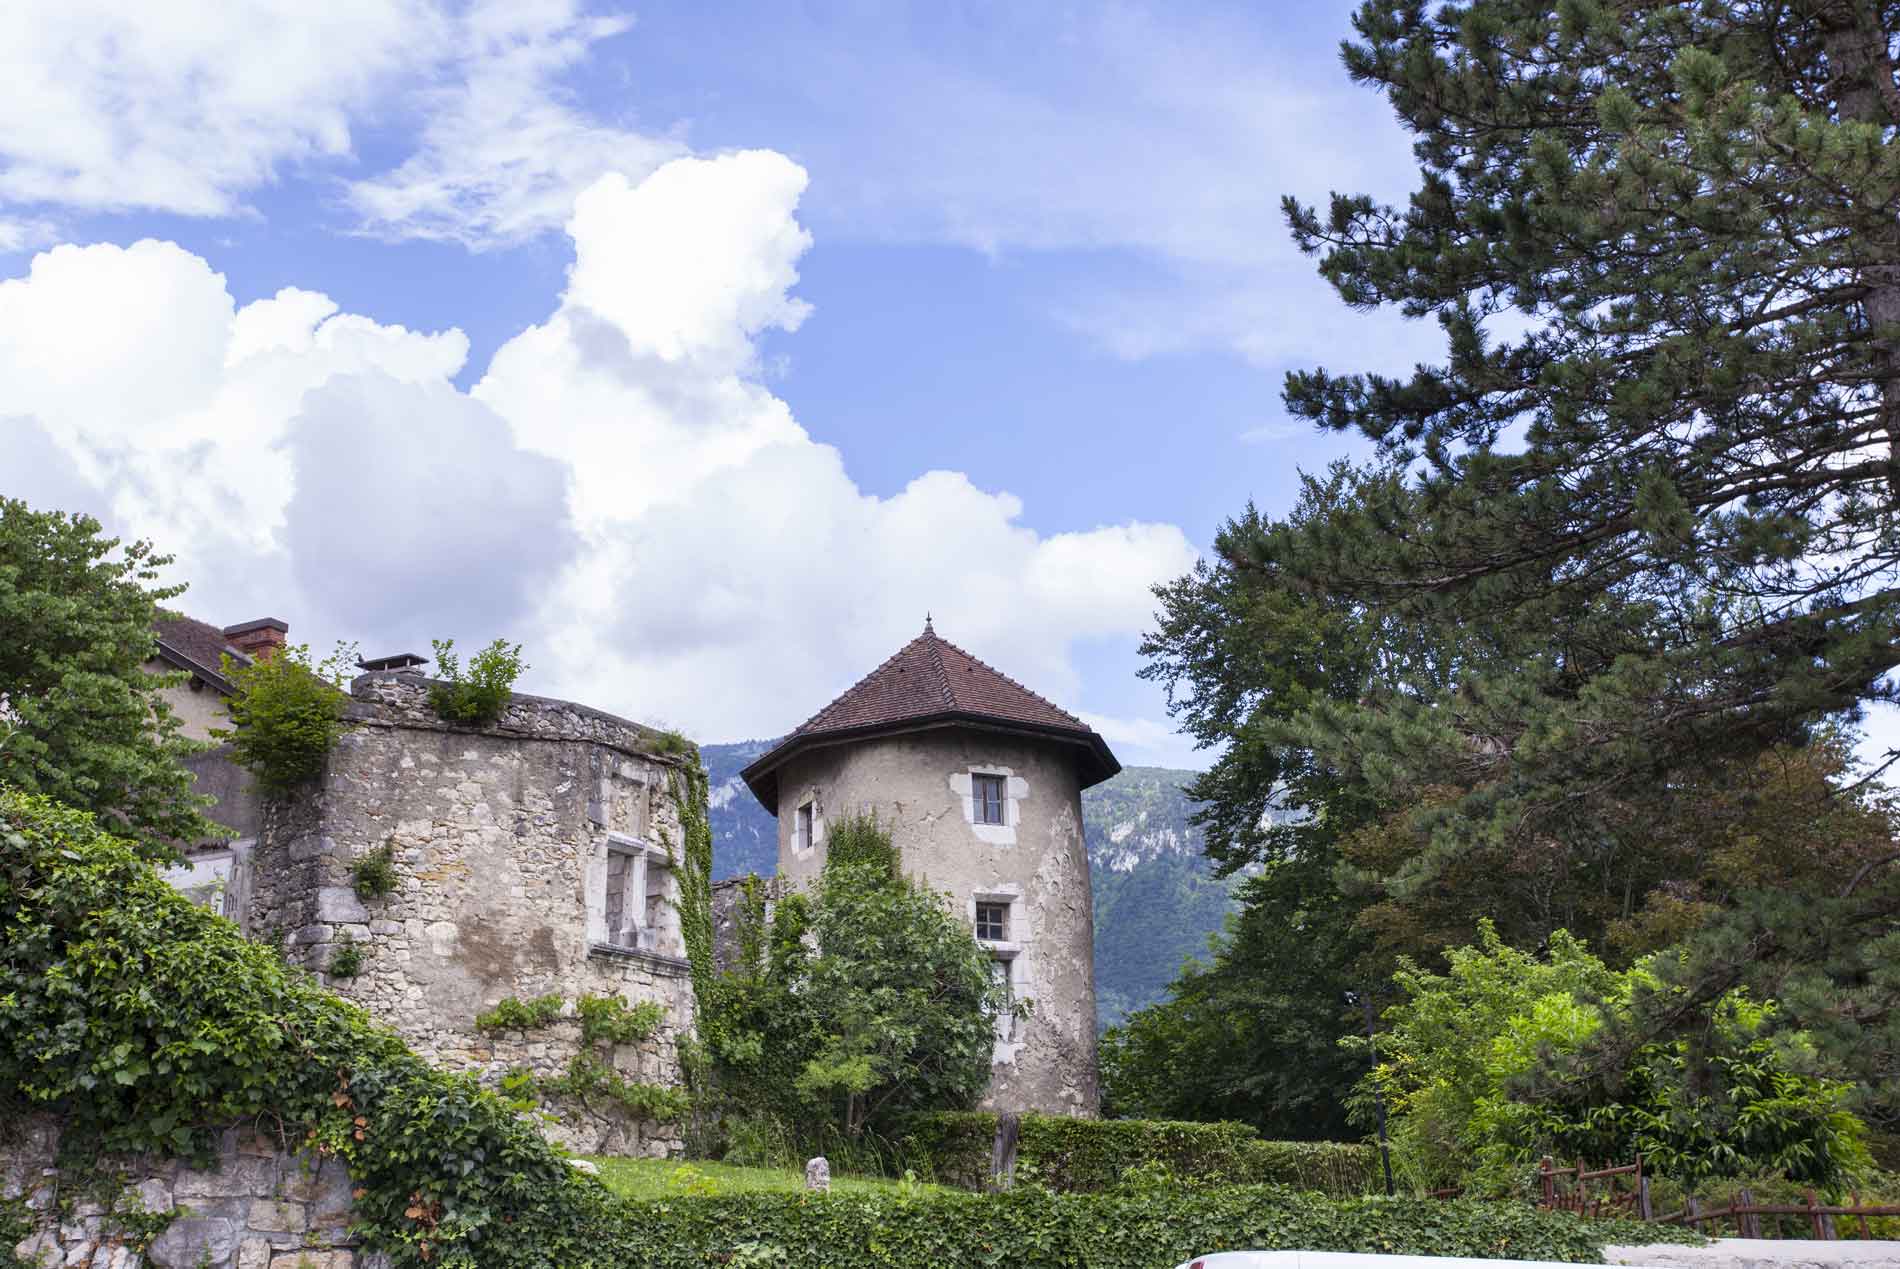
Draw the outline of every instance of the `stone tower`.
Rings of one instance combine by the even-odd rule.
[[[1098,1111],[1091,895],[1079,793],[1121,769],[1103,739],[1080,720],[936,635],[928,621],[923,633],[744,770],[746,785],[779,822],[779,873],[791,886],[809,883],[823,866],[827,822],[870,811],[889,827],[906,871],[951,896],[1013,995],[1034,1002],[1027,1019],[999,1019],[986,1109],[1092,1116]]]

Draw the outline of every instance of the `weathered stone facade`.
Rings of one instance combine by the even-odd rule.
[[[664,1020],[650,1040],[614,1050],[611,1063],[627,1080],[673,1086],[680,1082],[676,1043],[692,1026],[693,1000],[676,907],[682,759],[657,731],[570,703],[517,694],[495,725],[476,729],[443,724],[429,704],[429,679],[407,671],[366,674],[352,684],[351,730],[340,740],[317,787],[267,809],[253,859],[248,923],[253,936],[281,941],[288,954],[396,1029],[417,1051],[439,1065],[494,1076],[523,1067],[542,1077],[559,1077],[581,1046],[575,1003],[586,994],[659,1004]],[[676,1128],[628,1123],[612,1107],[559,1103],[555,1135],[582,1151],[665,1154],[677,1149]],[[560,995],[564,1018],[545,1030],[483,1032],[474,1020],[505,997],[528,998]],[[386,851],[396,882],[387,895],[361,898],[351,882],[354,862]],[[361,954],[360,972],[348,977],[328,972],[348,945]]]
[[[959,727],[861,739],[811,750],[790,758],[779,772],[780,873],[786,886],[809,886],[822,868],[826,821],[871,810],[888,826],[907,872],[948,895],[955,910],[975,926],[978,902],[1007,906],[1005,937],[984,942],[1009,975],[1012,993],[1033,1003],[1028,1018],[999,1021],[991,1084],[982,1108],[1088,1116],[1098,1111],[1093,965],[1093,918],[1076,767],[1067,746],[997,730]],[[1006,825],[975,823],[971,790],[972,774],[1000,775],[1007,783]],[[813,807],[812,847],[799,845],[799,807]]]
[[[0,1141],[0,1199],[23,1200],[34,1221],[34,1231],[12,1249],[17,1257],[32,1265],[130,1269],[146,1264],[171,1269],[374,1269],[386,1263],[382,1255],[362,1254],[348,1234],[352,1203],[351,1181],[342,1161],[289,1151],[280,1143],[257,1131],[233,1128],[222,1134],[218,1166],[202,1172],[175,1161],[138,1158],[87,1160],[85,1176],[67,1176],[57,1167],[59,1123],[53,1116],[39,1115],[5,1126]],[[171,1221],[141,1256],[128,1241],[132,1231],[116,1214],[129,1207],[151,1214],[174,1213]],[[119,1182],[103,1193],[97,1179],[116,1174]]]

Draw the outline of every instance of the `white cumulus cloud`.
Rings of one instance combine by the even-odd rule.
[[[353,637],[370,652],[421,649],[430,635],[477,643],[499,634],[527,643],[532,687],[638,717],[667,719],[706,739],[770,734],[795,724],[917,632],[928,610],[942,633],[1062,703],[1085,702],[1073,652],[1080,640],[1133,635],[1151,623],[1151,586],[1187,569],[1196,553],[1176,526],[1124,522],[1044,535],[1024,524],[1020,500],[953,471],[924,472],[888,498],[861,491],[838,450],[815,441],[759,378],[756,339],[767,330],[795,330],[808,311],[792,292],[808,237],[795,215],[806,173],[776,153],[669,161],[641,181],[610,174],[581,194],[568,224],[576,259],[554,313],[505,343],[469,392],[454,386],[468,349],[460,332],[419,333],[343,312],[320,292],[292,289],[239,308],[211,264],[169,243],[54,248],[0,290],[0,491],[28,497],[89,484],[116,529],[151,537],[178,554],[188,610],[222,624],[268,613],[290,620],[295,638]]]

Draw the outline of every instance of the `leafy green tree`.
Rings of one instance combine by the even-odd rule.
[[[1353,921],[1360,904],[1342,895],[1333,880],[1336,855],[1320,853],[1270,863],[1240,886],[1240,908],[1207,962],[1190,964],[1170,987],[1168,999],[1133,1013],[1101,1038],[1104,1112],[1115,1117],[1245,1122],[1270,1139],[1340,1139],[1354,1135],[1346,1120],[1346,1097],[1365,1069],[1364,1058],[1341,1047],[1338,1040],[1361,1024],[1358,1012],[1344,1002],[1345,993],[1368,987],[1361,960],[1367,941]]]
[[[827,830],[827,862],[813,890],[781,898],[768,929],[757,908],[742,922],[739,963],[718,978],[701,1004],[701,1033],[709,1050],[719,1091],[736,1119],[774,1115],[789,1136],[806,1145],[840,1132],[846,1142],[889,1127],[896,1116],[910,1111],[968,1109],[988,1084],[997,1010],[1010,1007],[990,977],[988,958],[942,895],[901,874],[888,831],[870,817],[842,819]]]
[[[201,813],[210,800],[193,794],[193,777],[183,760],[205,748],[180,734],[180,722],[161,692],[183,682],[184,675],[147,673],[143,665],[157,653],[152,623],[160,604],[182,593],[184,586],[158,586],[159,572],[172,561],[143,540],[126,545],[102,536],[99,522],[85,515],[34,511],[21,501],[0,497],[0,783],[48,796],[95,814],[155,860],[173,858],[176,844],[212,836],[219,830]]]
[[[1763,1026],[1775,1008],[1733,991],[1715,1009],[1714,1045],[1691,1078],[1688,1039],[1649,1043],[1617,1083],[1569,1063],[1613,1017],[1627,1012],[1638,989],[1667,991],[1646,961],[1623,973],[1611,969],[1563,930],[1554,933],[1543,956],[1511,949],[1487,923],[1479,944],[1450,952],[1448,973],[1436,976],[1406,964],[1395,978],[1404,997],[1386,1011],[1387,1033],[1379,1039],[1380,1062],[1355,1099],[1364,1118],[1376,1088],[1388,1104],[1395,1164],[1417,1184],[1507,1189],[1527,1182],[1534,1159],[1548,1152],[1626,1163],[1640,1153],[1654,1170],[1692,1188],[1708,1178],[1766,1172],[1829,1187],[1868,1165],[1863,1124],[1845,1107],[1852,1085],[1810,1074],[1811,1048],[1802,1032],[1770,1040]]]
[[[454,640],[432,640],[437,667],[442,680],[433,687],[430,694],[431,705],[445,721],[478,726],[494,722],[509,703],[514,683],[527,668],[521,657],[521,646],[499,639],[472,655],[465,673],[453,648]]]
[[[320,776],[328,756],[349,726],[346,716],[350,697],[343,689],[345,668],[354,658],[354,646],[339,643],[332,655],[319,664],[312,664],[308,645],[291,645],[244,666],[225,656],[224,671],[238,689],[228,706],[232,728],[214,730],[213,735],[230,742],[232,760],[253,773],[261,790],[282,798]]]

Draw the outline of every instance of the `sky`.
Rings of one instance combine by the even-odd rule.
[[[1402,370],[1441,351],[1437,327],[1346,309],[1289,241],[1279,203],[1348,191],[1401,199],[1415,181],[1407,140],[1378,94],[1348,82],[1338,62],[1350,4],[582,3],[575,0],[222,0],[215,4],[16,0],[0,9],[0,492],[48,509],[83,510],[174,555],[184,611],[219,625],[277,615],[321,655],[342,638],[367,655],[519,640],[531,667],[519,686],[720,741],[781,735],[879,663],[925,624],[1091,722],[1127,764],[1205,765],[1140,670],[1158,585],[1186,572],[1245,504],[1287,511],[1300,479],[1355,447],[1288,419],[1279,396],[1289,368]]]

